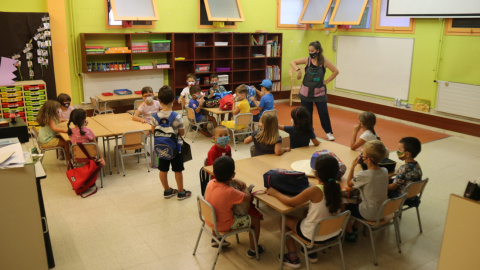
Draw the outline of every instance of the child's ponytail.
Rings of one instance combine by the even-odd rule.
[[[359,120],[362,125],[368,130],[370,130],[376,137],[377,135],[377,139],[380,140],[374,129],[374,127],[376,123],[376,117],[374,113],[367,111],[366,112],[362,112],[359,116]]]
[[[341,200],[342,198],[340,185],[336,182],[336,178],[338,174],[339,168],[338,162],[332,155],[325,154],[318,157],[315,163],[315,169],[319,178],[323,182],[324,186],[324,197],[326,201],[326,205],[329,210],[330,214],[335,214],[341,207]]]

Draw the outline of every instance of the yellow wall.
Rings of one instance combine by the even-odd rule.
[[[0,11],[5,12],[47,12],[47,7],[46,0],[1,0],[0,7]]]

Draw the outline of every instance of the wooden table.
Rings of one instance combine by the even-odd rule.
[[[213,115],[217,115],[217,124],[220,124],[220,115],[227,114],[233,113],[232,112],[232,110],[222,110],[218,107],[211,108],[203,107],[202,109],[208,112]],[[250,107],[250,111],[255,110],[257,110],[257,107]]]
[[[94,96],[101,102],[109,102],[126,100],[133,99],[142,99],[142,95],[133,93],[129,95],[118,95],[114,93],[113,94],[112,96],[105,96],[101,94]],[[158,93],[154,93],[154,96],[157,97],[158,95]]]
[[[112,132],[107,129],[98,123],[95,119],[91,117],[87,117],[88,124],[87,127],[92,130],[96,137],[106,137],[113,136]],[[67,133],[60,133],[59,134],[65,141],[70,142],[70,139]],[[57,125],[62,128],[66,128],[67,126],[67,122],[62,122]],[[72,122],[71,127],[73,127],[73,123]]]

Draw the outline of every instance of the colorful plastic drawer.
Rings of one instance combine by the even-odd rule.
[[[36,116],[28,116],[26,117],[27,121],[36,121]]]
[[[12,98],[8,97],[10,98],[1,98],[1,102],[4,103],[14,103],[23,101],[23,98],[21,97],[10,97]]]
[[[29,121],[26,123],[30,126],[39,126],[39,123],[35,121]]]
[[[35,116],[35,118],[38,114],[38,111],[28,111],[26,112],[27,116]]]
[[[15,92],[0,92],[0,97],[3,98],[9,98],[22,97],[22,91],[17,91]]]
[[[25,96],[25,101],[32,101],[45,100],[46,98],[46,96],[44,95],[40,95],[36,96]]]
[[[45,90],[36,90],[34,91],[24,91],[24,95],[27,96],[32,96],[45,95]]]
[[[3,110],[3,113],[10,113],[11,111],[18,112],[23,112],[24,110],[24,108],[22,107],[17,107],[9,108],[5,107],[1,110]]]
[[[21,86],[10,86],[8,87],[0,87],[0,92],[4,92],[11,93],[23,90]]]
[[[21,117],[25,117],[25,112],[21,111],[23,112],[17,112],[15,113],[16,115]],[[3,116],[4,118],[8,118],[10,117],[10,113],[4,113]]]
[[[23,106],[23,102],[15,102],[11,103],[2,103],[2,107],[5,109],[6,108],[15,108]]]
[[[40,106],[44,104],[45,102],[45,100],[39,100],[35,101],[25,101],[25,105],[28,106],[36,106],[40,105]]]
[[[29,111],[36,111],[41,110],[39,109],[43,106],[26,106],[27,113]]]
[[[24,88],[25,92],[26,91],[41,90],[46,88],[45,87],[44,85],[25,85]]]

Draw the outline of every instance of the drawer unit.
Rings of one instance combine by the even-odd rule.
[[[21,97],[23,96],[22,91],[17,91],[13,92],[0,92],[0,97],[3,98],[12,98]]]
[[[31,101],[46,100],[46,96],[44,95],[38,95],[36,96],[27,96],[23,97],[25,98],[25,101]]]
[[[25,105],[28,106],[40,106],[44,104],[45,102],[45,100],[39,100],[35,101],[25,101]]]
[[[4,103],[2,101],[2,105],[3,109],[8,108],[12,108],[23,107],[24,104],[23,101],[19,101],[21,102]]]
[[[32,91],[24,91],[24,95],[27,96],[34,96],[45,95],[45,90],[34,90]]]
[[[21,97],[9,97],[5,98],[1,98],[1,102],[4,103],[15,103],[23,101],[23,98]]]
[[[42,106],[25,106],[27,112],[30,111],[39,111]]]
[[[20,91],[22,91],[22,86],[3,86],[1,87],[0,88],[0,92],[12,93]]]
[[[21,117],[25,117],[25,112],[23,111],[19,112],[15,112],[16,115]],[[5,118],[9,118],[10,117],[10,113],[3,113],[3,117]]]
[[[41,90],[45,89],[45,85],[39,84],[41,85],[25,85],[24,87],[24,91],[28,91]]]
[[[39,123],[35,121],[27,121],[27,124],[30,126],[39,126]]]

